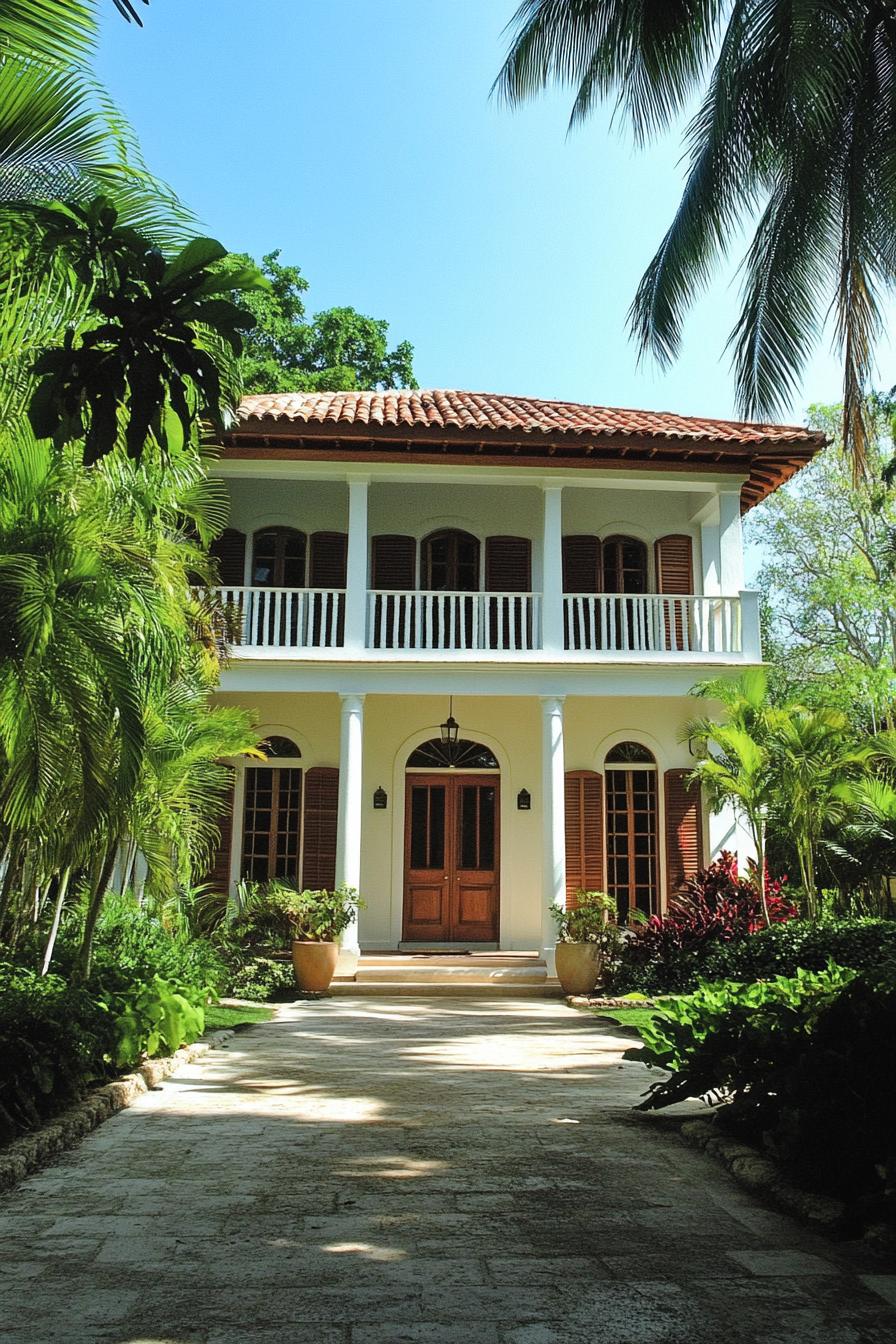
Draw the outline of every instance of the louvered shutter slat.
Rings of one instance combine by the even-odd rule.
[[[307,890],[333,890],[336,880],[336,853],[339,771],[336,767],[314,767],[306,772],[305,781],[303,823],[303,853],[302,884]]]
[[[602,590],[601,564],[601,546],[598,537],[589,535],[567,535],[562,539],[563,588],[565,593],[596,594]]]
[[[235,529],[228,528],[213,540],[209,548],[211,555],[217,560],[221,585],[225,587],[236,587],[244,585],[245,569],[246,535]]]
[[[691,537],[686,535],[668,535],[655,542],[655,557],[658,593],[665,595],[688,595],[693,593],[693,550]],[[686,639],[689,614],[684,603],[665,604],[664,619],[666,648],[680,651],[692,646],[690,639]]]
[[[575,771],[566,773],[565,780],[566,884],[567,909],[575,908],[577,890],[603,890],[603,780],[601,774],[590,771]]]
[[[678,894],[687,880],[693,878],[703,866],[703,830],[701,796],[699,786],[689,782],[690,769],[676,767],[665,772],[665,824],[666,846],[667,890],[670,899]]]
[[[507,536],[494,536],[486,539],[486,590],[493,592],[529,592],[531,584],[531,543],[528,538]]]
[[[310,584],[311,588],[334,589],[344,589],[346,581],[347,534],[332,532],[317,532],[311,536],[310,565]]]
[[[415,586],[416,554],[416,543],[414,537],[399,535],[380,535],[372,538],[372,587],[379,590],[390,591],[412,590]]]

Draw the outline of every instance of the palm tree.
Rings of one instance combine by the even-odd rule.
[[[685,136],[689,168],[680,205],[638,288],[630,313],[631,328],[641,348],[668,364],[679,352],[684,315],[745,222],[754,221],[754,234],[744,259],[741,311],[731,334],[739,409],[746,417],[775,418],[799,393],[801,371],[831,309],[844,364],[843,439],[860,474],[868,432],[866,399],[875,346],[882,329],[881,297],[896,281],[896,201],[892,173],[896,143],[896,20],[893,5],[875,0],[763,0],[523,0],[512,21],[512,41],[495,90],[513,106],[556,82],[574,89],[571,126],[581,122],[604,100],[611,99],[640,144],[669,127],[699,98]]]
[[[795,845],[808,916],[815,917],[817,898],[816,859],[826,828],[844,821],[846,814],[843,798],[843,786],[862,788],[874,750],[872,743],[857,743],[852,739],[847,716],[840,711],[828,708],[810,709],[798,705],[770,711],[768,723],[771,737],[776,805],[782,828],[790,831]]]

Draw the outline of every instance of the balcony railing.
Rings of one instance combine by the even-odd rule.
[[[344,640],[344,619],[345,591],[341,590],[243,586],[216,589],[222,603],[234,612],[234,626],[238,633],[237,643],[243,646],[306,649],[325,649],[342,647]]]
[[[566,649],[585,652],[610,651],[625,653],[671,653],[727,654],[743,652],[741,598],[716,596],[584,594],[564,596],[564,637]]]
[[[605,659],[679,656],[684,659],[739,657],[759,658],[758,605],[754,593],[743,597],[639,594],[566,594],[563,599],[563,649],[545,647],[541,593],[520,593],[405,591],[368,591],[365,612],[356,608],[358,633],[352,639],[346,629],[348,603],[345,590],[241,587],[217,588],[218,599],[231,610],[234,649],[321,651],[366,648],[387,657],[449,653],[496,655],[506,660],[544,653],[548,659],[558,656]]]
[[[452,651],[467,650],[511,652],[532,651],[540,646],[540,595],[532,593],[456,592],[435,591],[371,591],[368,595],[368,647],[378,650]]]

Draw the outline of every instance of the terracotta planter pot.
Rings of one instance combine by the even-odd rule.
[[[314,942],[294,940],[292,944],[292,957],[296,981],[299,988],[306,992],[323,992],[328,989],[335,973],[338,958],[339,946],[336,942]]]
[[[588,994],[595,988],[601,969],[600,951],[597,945],[592,943],[557,943],[555,950],[555,963],[557,977],[565,994]]]

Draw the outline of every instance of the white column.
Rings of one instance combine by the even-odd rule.
[[[562,554],[562,487],[553,485],[543,485],[544,504],[542,548],[542,643],[544,650],[558,652],[563,650],[564,640]]]
[[[345,620],[345,647],[361,651],[366,645],[368,562],[368,478],[353,478],[348,481],[349,501],[349,517],[346,574]]]
[[[706,596],[719,595],[722,591],[720,582],[719,521],[719,508],[717,498],[714,502],[709,517],[701,523],[702,593]]]
[[[722,491],[719,496],[719,581],[722,594],[728,596],[737,595],[744,587],[744,570],[740,496],[738,491]]]
[[[549,976],[554,974],[554,949],[556,941],[556,929],[551,913],[551,906],[565,907],[566,894],[565,825],[565,764],[563,722],[563,697],[540,697],[542,713],[543,902],[542,919],[542,953],[547,963]]]
[[[336,883],[361,891],[362,802],[363,798],[363,695],[341,693],[340,761],[337,834]],[[359,952],[357,917],[343,934],[339,973],[351,973],[356,965]]]

